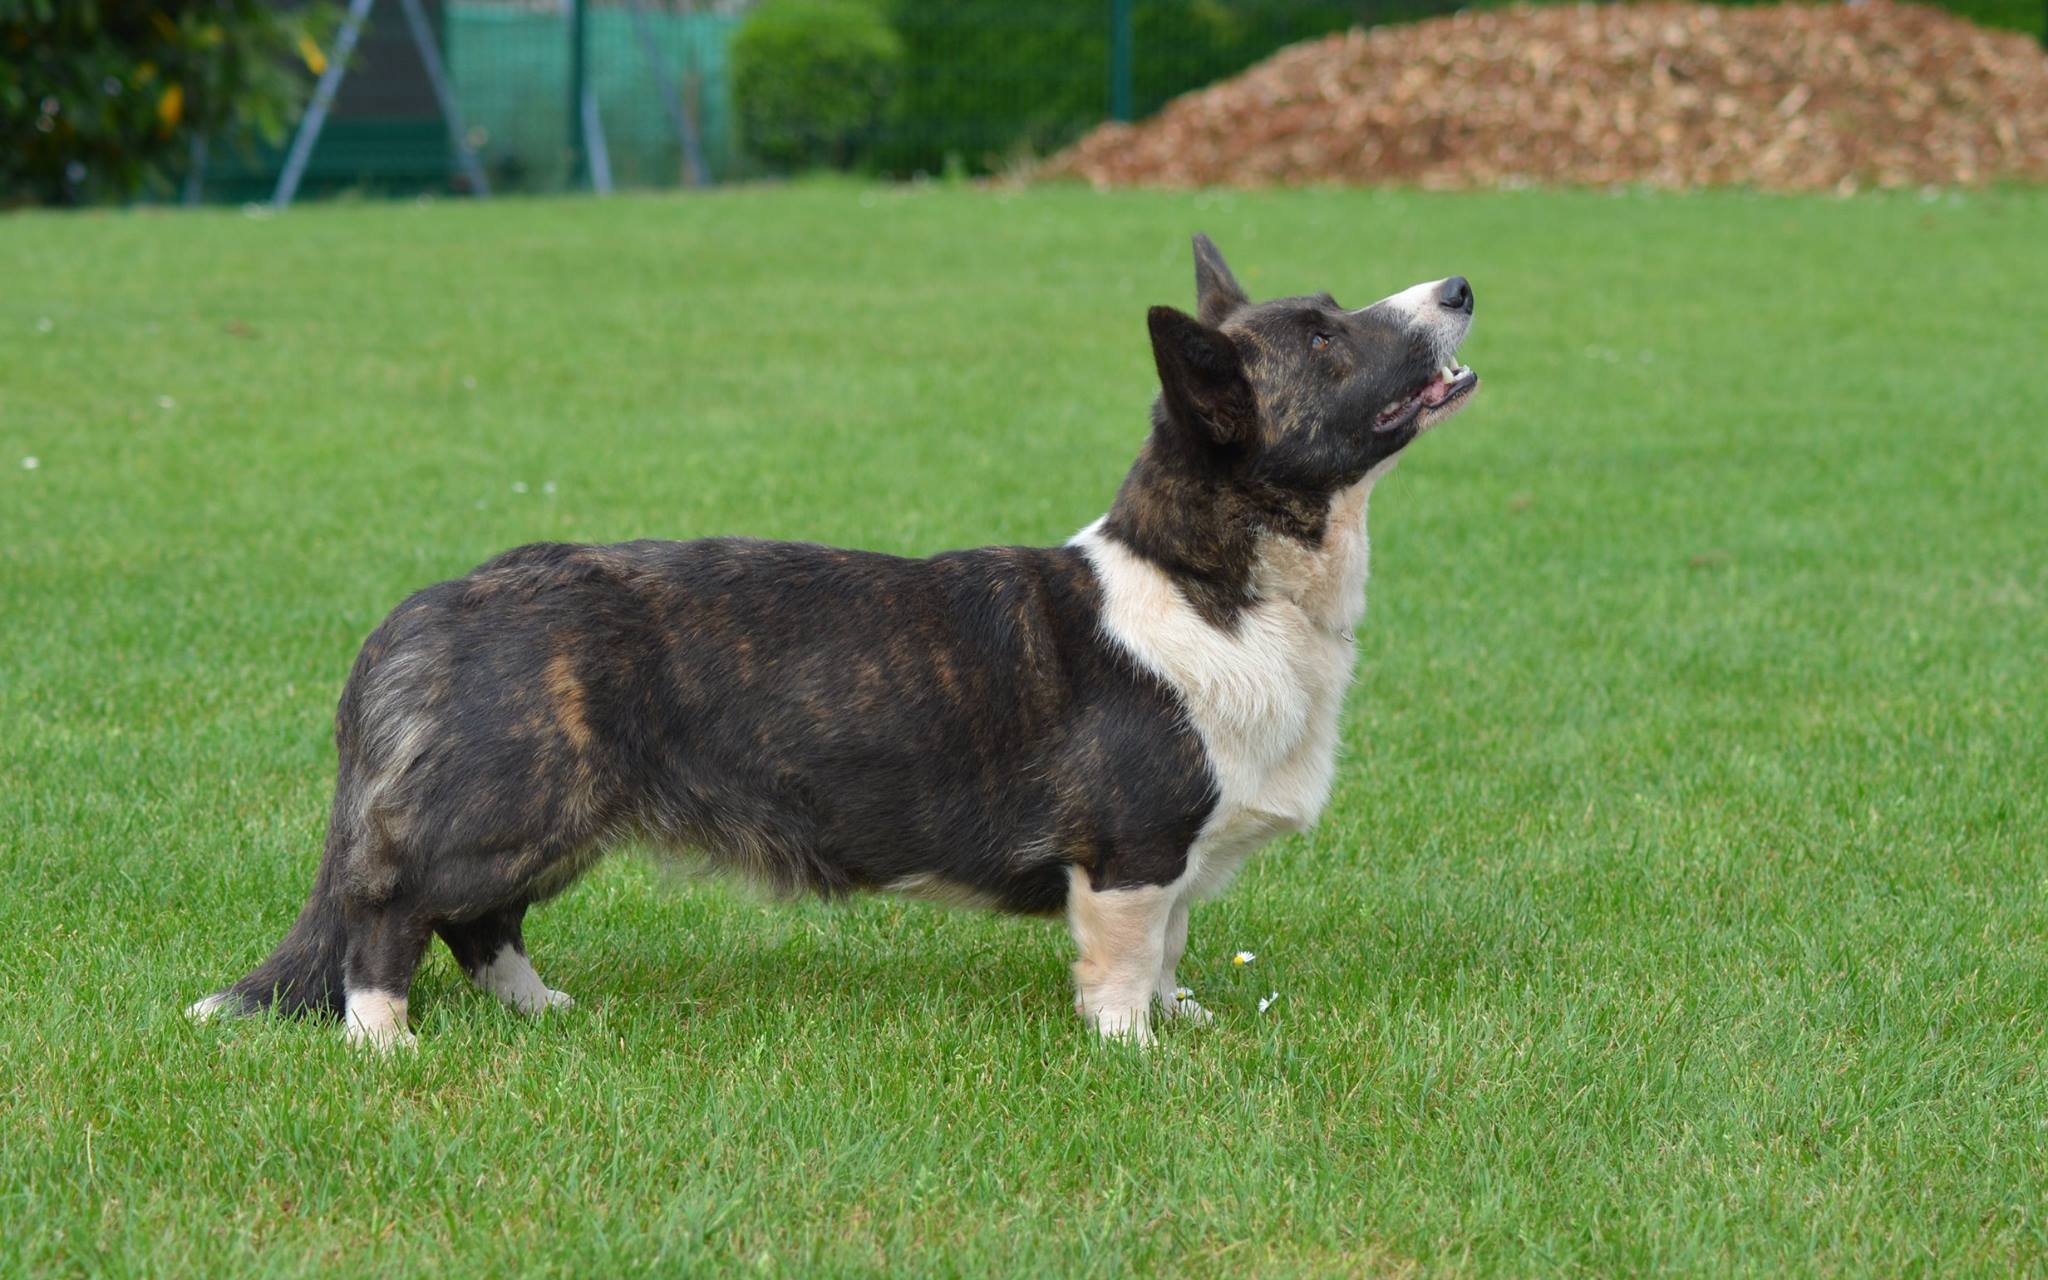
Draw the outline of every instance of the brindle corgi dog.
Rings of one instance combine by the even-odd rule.
[[[632,839],[691,853],[788,891],[909,893],[1068,916],[1079,1013],[1106,1036],[1148,1041],[1153,1016],[1207,1018],[1174,992],[1192,902],[1220,890],[1249,852],[1316,819],[1328,797],[1367,573],[1366,498],[1412,440],[1465,405],[1479,380],[1455,359],[1475,306],[1462,276],[1418,285],[1354,311],[1323,294],[1251,303],[1208,238],[1195,237],[1197,314],[1156,306],[1147,317],[1161,387],[1148,437],[1107,514],[1059,548],[988,547],[916,558],[738,538],[520,547],[406,600],[367,638],[337,708],[338,777],[324,854],[306,906],[269,959],[191,1013],[322,1010],[342,1016],[349,1038],[382,1047],[409,1041],[406,1000],[416,968],[437,932],[475,983],[527,1013],[572,1003],[536,975],[521,934],[527,908],[560,892],[609,848]]]

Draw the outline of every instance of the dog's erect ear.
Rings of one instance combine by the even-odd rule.
[[[1197,314],[1204,324],[1217,325],[1235,309],[1247,304],[1248,300],[1213,241],[1204,234],[1197,233],[1193,238],[1196,273]]]
[[[1257,406],[1236,344],[1221,331],[1171,307],[1154,306],[1147,317],[1167,415],[1171,421],[1198,438],[1217,446],[1249,443],[1257,434]]]

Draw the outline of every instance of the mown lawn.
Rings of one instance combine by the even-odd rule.
[[[1828,200],[1575,194],[1191,196],[803,188],[682,198],[0,218],[0,1274],[677,1274],[716,1267],[790,1274],[1867,1274],[2048,1272],[2048,367],[2048,194]],[[180,1006],[250,968],[296,911],[316,859],[332,777],[331,708],[358,642],[402,594],[524,540],[752,532],[918,553],[975,542],[1061,540],[1102,510],[1140,436],[1151,385],[1142,308],[1190,299],[1189,230],[1214,233],[1254,294],[1329,288],[1350,304],[1456,270],[1475,281],[1480,403],[1417,449],[1374,500],[1375,572],[1336,800],[1319,830],[1274,846],[1195,921],[1185,978],[1221,1017],[1143,1054],[1095,1043],[1071,1013],[1061,928],[891,901],[782,905],[621,857],[528,923],[538,967],[582,1006],[530,1024],[471,991],[439,950],[413,992],[420,1051],[384,1060],[348,1051],[326,1024],[186,1025]]]

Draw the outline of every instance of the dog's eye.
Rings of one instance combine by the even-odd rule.
[[[1313,350],[1322,350],[1328,347],[1331,340],[1328,334],[1317,333],[1312,336],[1310,345]]]

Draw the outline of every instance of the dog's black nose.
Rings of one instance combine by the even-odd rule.
[[[1439,286],[1437,293],[1439,304],[1446,308],[1469,314],[1474,310],[1474,297],[1468,282],[1464,276],[1454,276],[1443,281]]]

